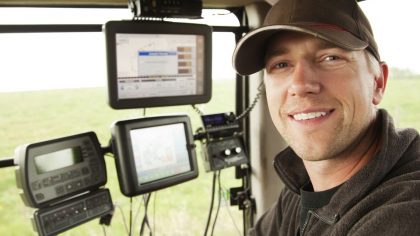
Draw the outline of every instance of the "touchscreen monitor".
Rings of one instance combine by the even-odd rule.
[[[105,26],[107,53],[108,79],[108,90],[110,106],[116,109],[179,105],[202,103],[209,101],[211,96],[211,29],[208,25],[147,21],[110,21]]]

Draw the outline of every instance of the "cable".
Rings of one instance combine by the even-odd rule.
[[[140,236],[142,236],[146,225],[150,232],[150,236],[154,235],[153,234],[153,233],[150,226],[148,219],[148,205],[150,201],[151,193],[149,193],[144,195],[145,208],[145,212],[141,226],[140,231]]]
[[[125,230],[126,228],[126,232],[129,236],[129,230],[127,225],[127,221],[126,220],[125,215],[121,206],[116,204],[114,205],[120,210],[122,217],[122,219],[124,224]]]
[[[226,207],[228,213],[234,225],[234,226],[238,233],[238,235],[241,235],[241,232],[233,217],[229,207],[230,206]]]
[[[141,207],[142,209],[143,201],[140,201],[138,208],[134,217],[134,220],[132,221],[137,222],[138,217],[140,213]]]
[[[106,236],[107,236],[106,229],[104,225],[102,225],[103,235]]]
[[[258,92],[255,97],[251,105],[248,108],[247,107],[243,113],[236,117],[236,121],[238,121],[246,117],[252,110],[256,105],[259,100],[263,94],[265,89],[264,90],[264,85],[263,80],[259,85],[257,90]]]
[[[221,179],[220,181],[221,177],[220,178],[221,174],[221,170],[217,171],[218,173],[217,177],[218,181],[218,205],[215,217],[214,218],[213,224],[212,228],[211,233],[210,235],[213,236],[214,229],[216,224],[220,208],[221,204]]]
[[[192,106],[195,112],[201,116],[205,115],[204,114],[198,107],[197,108],[195,104],[192,104]]]
[[[215,187],[216,181],[216,177],[217,175],[215,171],[213,174],[212,189],[211,200],[209,212],[207,221],[205,229],[204,236],[207,236],[208,229],[210,224],[211,218],[214,203]]]

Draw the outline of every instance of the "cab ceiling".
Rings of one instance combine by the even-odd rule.
[[[0,0],[0,6],[15,6],[54,7],[128,7],[128,0]],[[247,5],[251,3],[258,2],[263,2],[266,0],[203,0],[204,8],[221,8],[238,7]],[[273,2],[273,0],[269,0],[266,2]]]

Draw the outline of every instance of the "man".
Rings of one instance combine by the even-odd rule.
[[[387,65],[381,61],[369,22],[355,0],[280,0],[269,12],[262,27],[255,30],[244,36],[236,47],[233,58],[234,66],[239,74],[248,75],[264,69],[264,80],[268,105],[271,117],[278,131],[290,145],[275,158],[274,167],[286,186],[283,190],[276,204],[261,217],[249,234],[256,235],[420,235],[420,140],[418,132],[414,129],[396,130],[388,113],[375,107],[381,102],[386,86],[388,71]]]

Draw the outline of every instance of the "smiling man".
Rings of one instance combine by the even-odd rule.
[[[386,111],[377,108],[384,94],[388,75],[388,67],[380,58],[369,22],[355,0],[279,0],[269,12],[263,26],[244,36],[237,45],[233,58],[234,66],[239,74],[248,75],[263,69],[269,111],[274,124],[289,146],[275,158],[274,167],[286,186],[283,190],[276,204],[259,219],[249,235],[420,235],[420,140],[418,132],[413,129],[398,130],[394,128],[392,119]]]

